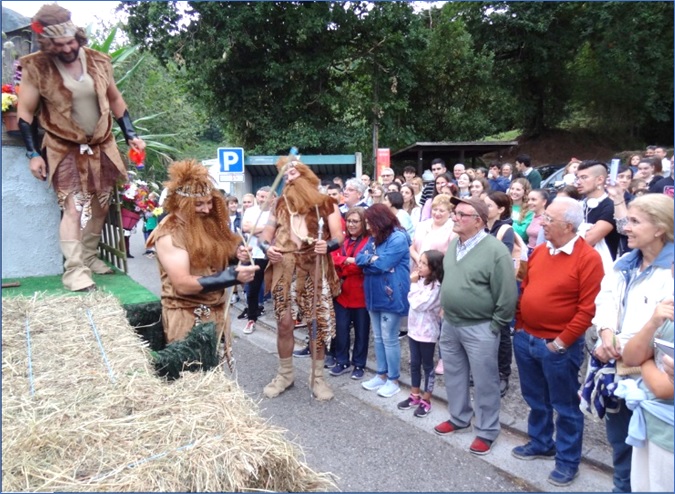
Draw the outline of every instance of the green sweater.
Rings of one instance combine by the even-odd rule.
[[[484,238],[457,263],[456,258],[456,250],[459,239],[455,238],[450,244],[444,258],[444,277],[441,288],[441,301],[446,321],[460,327],[479,324],[490,320],[490,329],[496,334],[503,326],[508,326],[514,317],[518,295],[513,263],[511,254],[503,243],[489,234]]]

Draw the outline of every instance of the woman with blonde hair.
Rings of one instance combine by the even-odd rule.
[[[512,181],[509,190],[509,194],[513,202],[512,206],[511,215],[513,222],[513,229],[527,244],[528,238],[526,231],[534,216],[534,212],[529,210],[529,206],[527,200],[532,189],[529,181],[525,178],[517,178]]]
[[[409,182],[414,192],[415,196],[415,201],[421,208],[422,206],[421,202],[424,188],[424,182],[422,178],[418,176],[412,178]]]
[[[410,250],[410,255],[412,263],[412,271],[416,270],[420,255],[427,250],[436,250],[445,253],[451,240],[458,235],[452,231],[454,223],[450,218],[452,207],[449,196],[445,194],[438,194],[432,201],[431,207],[432,211],[431,218],[420,222],[417,226]]]
[[[384,188],[381,184],[377,183],[373,183],[370,188],[371,192],[370,191],[371,205],[378,204],[382,203],[386,192]]]
[[[602,281],[601,290],[596,299],[596,314],[592,322],[597,330],[598,340],[589,366],[593,371],[603,364],[607,367],[615,367],[617,379],[638,379],[639,373],[624,363],[622,353],[625,346],[646,324],[660,302],[673,297],[673,279],[672,274],[674,241],[674,199],[662,194],[649,194],[632,200],[628,208],[628,220],[624,228],[631,251],[617,260],[610,272],[606,273]],[[632,448],[626,441],[633,412],[627,406],[625,401],[615,396],[606,397],[605,421],[608,440],[613,449],[614,490],[620,492],[631,492],[631,464]],[[590,382],[594,376],[589,375],[584,388],[582,405],[590,408],[592,400]],[[672,454],[673,428],[670,424],[669,432],[670,436],[669,445]],[[614,398],[613,407],[609,406],[610,398]],[[646,421],[648,431],[650,422]],[[628,361],[629,365],[636,362]]]

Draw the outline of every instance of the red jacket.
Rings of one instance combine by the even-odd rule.
[[[341,247],[331,253],[337,274],[342,282],[342,288],[341,293],[336,299],[339,304],[346,308],[365,308],[366,304],[363,284],[364,280],[364,275],[361,269],[355,264],[344,264],[347,258],[355,258],[357,253],[361,251],[367,242],[368,236],[364,236],[355,240],[347,237]]]

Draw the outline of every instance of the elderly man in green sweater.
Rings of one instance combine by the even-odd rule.
[[[488,213],[486,204],[480,199],[461,199],[453,197],[451,201],[455,206],[453,231],[459,236],[450,243],[444,259],[445,276],[441,288],[441,301],[444,314],[440,339],[441,356],[445,366],[445,383],[447,394],[454,398],[447,403],[451,418],[435,427],[435,432],[440,435],[469,431],[474,411],[471,403],[469,383],[472,374],[475,388],[474,399],[476,436],[470,447],[470,452],[477,455],[489,454],[500,431],[499,413],[501,400],[499,387],[498,350],[501,327],[510,323],[514,316],[517,300],[517,289],[512,255],[503,243],[485,231]]]

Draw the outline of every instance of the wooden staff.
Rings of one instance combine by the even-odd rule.
[[[226,362],[231,373],[236,377],[235,360],[232,355],[231,338],[231,329],[230,325],[226,325],[225,331],[226,331],[224,344],[225,348],[225,356]],[[253,228],[255,229],[263,214],[270,206],[273,195],[281,180],[285,171],[284,166],[277,174],[271,188],[270,192],[262,206],[259,214],[254,224]],[[228,294],[225,306],[224,319],[226,322],[229,313],[232,295],[235,287],[229,287],[227,294]],[[249,263],[254,266],[254,261],[248,248],[248,244],[252,235],[247,239],[239,233],[249,257]],[[290,151],[289,155],[296,155],[298,151],[296,147],[292,147]],[[220,341],[221,335],[219,331],[217,342]],[[242,261],[239,260],[237,266],[242,266]]]
[[[314,397],[315,375],[315,363],[317,347],[318,326],[317,317],[317,304],[319,280],[323,280],[323,255],[316,254],[313,286],[312,321],[310,335],[310,350],[312,362],[310,380],[311,384],[310,389],[310,403]],[[322,240],[323,228],[323,219],[319,215],[319,211],[317,206],[315,206],[318,220],[318,241]]]

